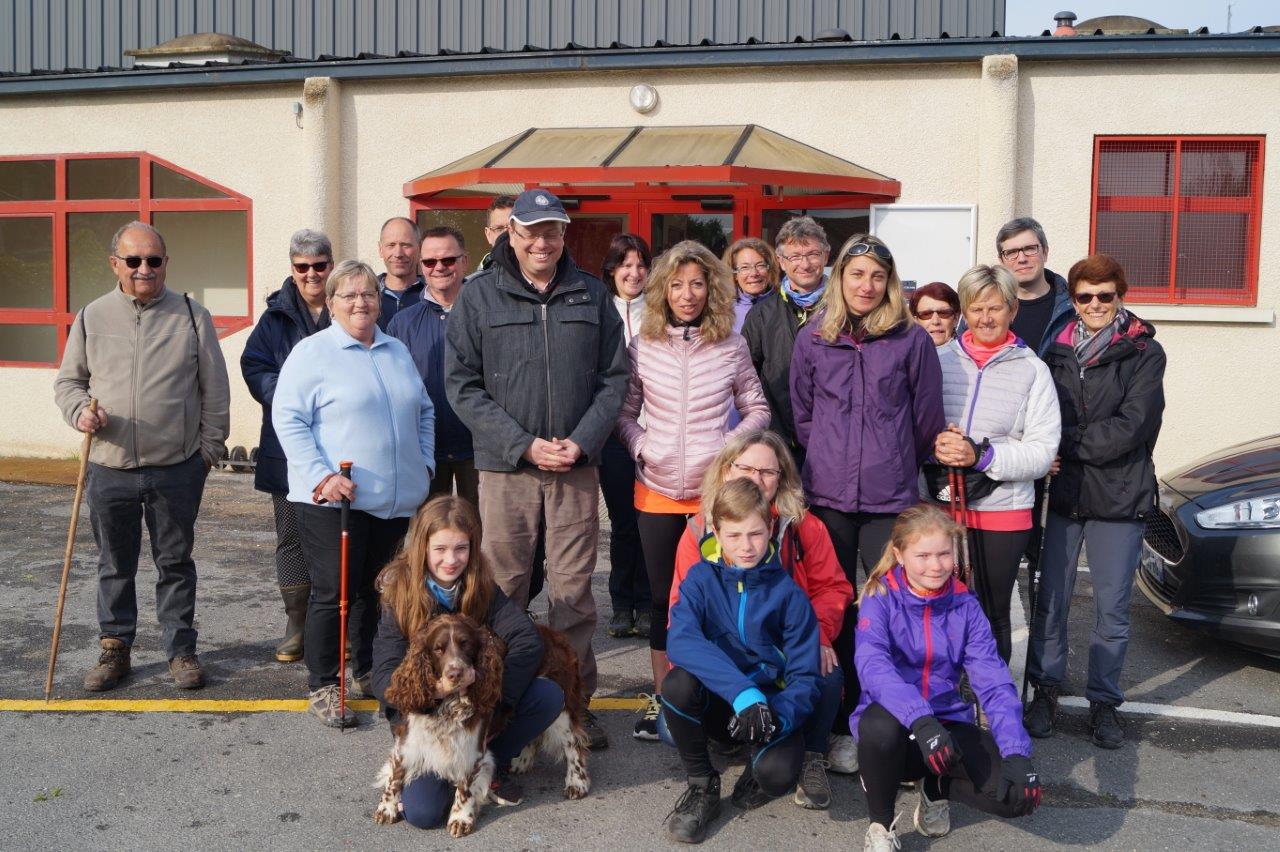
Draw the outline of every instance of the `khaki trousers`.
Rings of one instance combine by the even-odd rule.
[[[591,645],[598,614],[590,585],[596,561],[599,532],[598,511],[598,467],[581,465],[564,474],[529,468],[511,472],[480,471],[480,513],[483,526],[484,551],[491,562],[499,588],[522,608],[527,608],[534,551],[540,522],[545,521],[546,579],[550,627],[564,633],[579,657],[588,696],[594,694],[597,684],[596,662]]]

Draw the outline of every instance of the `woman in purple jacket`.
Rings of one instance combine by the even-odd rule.
[[[861,700],[849,723],[857,738],[862,784],[867,798],[870,823],[864,849],[887,850],[898,848],[893,822],[897,789],[903,781],[918,781],[919,801],[914,813],[915,827],[924,836],[941,837],[950,831],[949,800],[953,798],[979,810],[1005,818],[1028,815],[1040,805],[1041,787],[1030,760],[1031,742],[1021,723],[1021,705],[1008,670],[997,651],[992,631],[977,599],[954,575],[953,545],[960,528],[938,508],[922,505],[903,512],[893,524],[891,540],[860,594],[856,663],[862,686]],[[990,721],[990,732],[975,726],[972,706],[959,695],[959,679],[966,672]]]

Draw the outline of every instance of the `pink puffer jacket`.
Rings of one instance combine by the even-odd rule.
[[[666,341],[654,341],[637,335],[629,345],[631,371],[628,389],[619,417],[618,435],[637,462],[637,478],[650,489],[678,501],[698,497],[702,476],[731,433],[726,432],[729,410],[736,407],[743,419],[733,432],[769,426],[770,411],[744,339],[735,332],[715,344],[704,344],[697,328],[668,327]],[[637,421],[643,407],[645,415],[644,427]]]

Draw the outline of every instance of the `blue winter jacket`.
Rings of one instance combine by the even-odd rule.
[[[819,627],[808,597],[783,569],[775,547],[759,566],[747,569],[729,567],[722,562],[715,537],[707,536],[701,541],[703,560],[689,572],[680,587],[680,599],[670,613],[667,648],[670,662],[687,670],[737,711],[766,700],[785,732],[799,729],[809,717],[818,695],[819,653]]]
[[[1002,756],[1031,755],[1031,742],[1022,722],[1022,707],[1007,667],[998,655],[991,628],[976,596],[954,577],[938,594],[924,598],[910,590],[900,565],[884,577],[886,592],[865,596],[860,600],[854,660],[862,691],[858,706],[850,718],[850,729],[856,738],[861,715],[872,702],[880,704],[907,729],[917,720],[931,715],[943,721],[974,722],[973,707],[961,697],[958,684],[964,671],[990,721],[991,731]]]
[[[380,273],[378,277],[380,292],[380,311],[377,324],[381,330],[386,331],[391,321],[398,312],[406,309],[419,302],[422,298],[425,287],[425,280],[421,275],[403,291],[396,295],[385,287],[386,273]]]
[[[318,320],[314,323],[293,279],[288,277],[280,288],[266,297],[267,308],[248,338],[240,362],[243,377],[252,397],[263,406],[263,419],[258,446],[259,450],[255,472],[255,488],[269,493],[285,493],[289,490],[285,455],[277,437],[271,419],[271,406],[280,370],[292,349],[299,341],[328,326],[330,321],[327,308],[323,309]]]
[[[435,452],[437,461],[454,462],[473,458],[471,433],[454,412],[446,397],[444,381],[444,364],[446,329],[449,312],[428,296],[417,303],[398,312],[393,318],[387,329],[390,335],[400,340],[407,346],[435,408]]]

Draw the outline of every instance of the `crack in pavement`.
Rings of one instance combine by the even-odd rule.
[[[1165,801],[1141,798],[1122,798],[1113,794],[1095,792],[1071,783],[1052,783],[1045,786],[1043,801],[1046,806],[1084,809],[1103,807],[1124,810],[1153,810],[1173,815],[1238,822],[1272,828],[1280,828],[1280,813],[1264,810],[1240,811],[1224,807],[1188,802]]]

